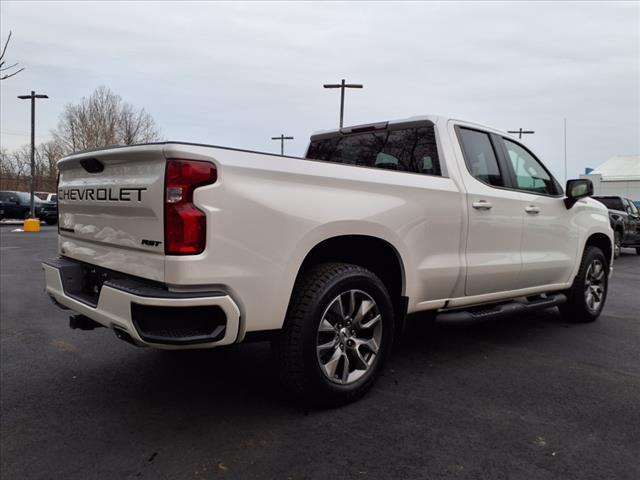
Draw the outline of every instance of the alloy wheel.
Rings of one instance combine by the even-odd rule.
[[[383,322],[378,306],[372,297],[364,291],[353,289],[339,294],[330,302],[323,314],[318,327],[317,338],[317,358],[323,374],[331,381],[343,385],[348,385],[363,377],[372,367],[377,357],[381,343]]]
[[[600,260],[596,259],[590,263],[585,276],[585,287],[584,292],[586,304],[589,310],[594,313],[598,312],[604,300],[605,290],[606,286],[605,279],[606,272],[603,264]]]

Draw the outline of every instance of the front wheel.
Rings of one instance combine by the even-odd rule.
[[[579,270],[570,289],[564,292],[567,297],[567,302],[559,307],[562,314],[567,320],[578,322],[591,322],[596,320],[601,313],[606,300],[608,285],[608,265],[606,257],[598,247],[592,246],[587,246],[584,253]]]
[[[325,263],[313,267],[302,273],[295,286],[281,335],[274,343],[276,358],[283,383],[290,391],[307,403],[323,406],[334,406],[351,402],[363,395],[372,385],[380,371],[386,355],[391,346],[394,333],[393,308],[387,289],[377,276],[368,270],[356,265],[337,263]]]
[[[614,258],[618,258],[620,256],[621,250],[621,240],[622,236],[620,232],[616,230],[614,233]]]

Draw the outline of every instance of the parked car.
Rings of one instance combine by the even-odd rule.
[[[434,116],[344,128],[313,135],[305,159],[220,147],[173,142],[96,150],[69,156],[59,161],[59,257],[44,262],[46,290],[58,305],[75,311],[69,326],[85,329],[106,326],[129,343],[164,349],[208,348],[257,339],[271,339],[281,377],[291,392],[309,402],[332,406],[354,400],[371,387],[408,312],[437,312],[440,321],[481,320],[557,306],[568,321],[593,322],[604,309],[612,266],[613,234],[605,206],[589,198],[594,188],[589,180],[569,180],[566,193],[539,159],[523,142],[498,130],[458,120]]]
[[[46,192],[34,192],[35,195],[40,199],[46,202],[57,202],[57,195],[56,193]]]
[[[593,198],[604,204],[609,210],[609,214],[611,225],[614,231],[614,254],[616,258],[619,256],[621,247],[635,248],[638,255],[640,255],[640,212],[634,202],[627,198],[619,196],[594,196]]]
[[[0,194],[0,219],[25,219],[30,217],[30,193],[26,192],[8,191],[2,191]],[[34,195],[35,214],[37,218],[44,221],[49,225],[53,225],[57,223],[58,219],[58,213],[57,202],[45,202]]]

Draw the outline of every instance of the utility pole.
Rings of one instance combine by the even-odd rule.
[[[342,129],[343,125],[344,110],[345,88],[357,88],[362,89],[364,85],[360,84],[346,84],[345,79],[342,79],[340,84],[324,84],[323,87],[326,88],[341,88],[340,117],[340,129]]]
[[[35,99],[48,99],[48,95],[37,94],[32,90],[30,95],[21,95],[16,98],[23,99],[31,99],[31,171],[30,206],[30,218],[35,218],[35,204],[34,200],[35,180]]]
[[[281,136],[275,137],[271,137],[272,140],[280,140],[281,144],[281,156],[284,156],[284,140],[292,140],[295,138],[292,136],[286,136],[283,134],[279,135]]]
[[[532,130],[523,130],[520,126],[519,130],[515,131],[509,131],[506,133],[518,134],[518,138],[521,139],[523,134],[533,134],[536,132]]]
[[[564,119],[564,166],[565,182],[566,184],[568,174],[567,173],[567,122],[565,117]]]

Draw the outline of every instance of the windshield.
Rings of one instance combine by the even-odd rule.
[[[26,192],[15,192],[15,195],[19,198],[21,203],[30,203],[30,193]],[[34,203],[47,203],[45,202],[44,202],[34,194]]]
[[[602,203],[609,209],[624,211],[624,207],[621,198],[617,197],[592,197],[596,200]]]

